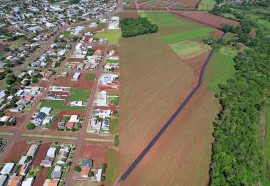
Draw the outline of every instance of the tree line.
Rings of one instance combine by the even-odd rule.
[[[152,33],[157,33],[158,31],[158,26],[149,21],[149,19],[147,18],[125,18],[120,21],[120,25],[122,33],[122,37],[126,37],[124,38],[131,37],[135,37],[135,36],[147,34]]]

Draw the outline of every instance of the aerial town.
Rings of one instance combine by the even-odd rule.
[[[270,185],[270,60],[270,0],[251,1],[243,0],[2,0],[0,6],[0,186],[127,186],[222,185]]]

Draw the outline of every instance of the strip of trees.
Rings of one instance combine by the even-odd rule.
[[[135,37],[135,36],[147,34],[152,33],[157,33],[158,31],[158,26],[149,21],[149,19],[147,18],[125,18],[120,21],[120,25],[122,33],[122,37],[126,37],[124,38],[131,37]]]
[[[234,15],[241,21],[241,26],[237,28],[223,27],[236,33],[236,42],[243,43],[250,48],[240,53],[235,57],[235,68],[236,70],[235,77],[231,79],[224,85],[220,85],[221,90],[220,97],[220,101],[222,108],[218,119],[214,124],[215,129],[213,134],[215,138],[213,145],[212,161],[210,167],[210,185],[261,185],[266,163],[263,153],[263,148],[259,140],[260,117],[263,107],[269,104],[270,98],[270,39],[265,33],[270,32],[258,25],[245,20],[246,17]],[[216,6],[212,12],[219,12],[226,13],[226,8]],[[251,27],[256,30],[256,37],[250,35],[249,32]],[[233,7],[237,13],[238,6]]]

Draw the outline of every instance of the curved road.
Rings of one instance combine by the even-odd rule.
[[[190,100],[193,96],[198,90],[202,84],[203,80],[203,76],[205,71],[205,69],[211,58],[215,50],[215,48],[212,48],[200,72],[199,79],[199,80],[196,86],[184,101],[178,108],[165,124],[159,131],[145,148],[133,162],[128,168],[121,176],[117,181],[116,184],[119,185],[127,178],[141,161],[148,152],[151,149],[161,136],[171,124],[177,116],[182,110]],[[225,35],[226,33],[225,33],[219,38],[222,39]]]

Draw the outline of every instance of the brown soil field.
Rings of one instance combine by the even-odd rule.
[[[101,166],[105,161],[105,150],[106,150],[104,145],[100,145],[96,144],[95,145],[91,144],[88,144],[84,143],[82,148],[81,149],[80,154],[80,158],[85,159],[92,159],[96,165]]]
[[[33,184],[33,186],[42,186],[44,183],[47,177],[49,170],[48,168],[44,167],[44,168],[40,170],[39,174],[36,178]]]
[[[211,27],[217,28],[221,28],[221,23],[224,23],[229,24],[234,26],[238,26],[239,24],[240,23],[229,19],[228,19],[215,15],[206,12],[188,11],[179,11],[177,12],[173,12],[175,13],[182,16],[197,22],[207,25]]]
[[[119,156],[122,169],[135,158],[137,154],[141,152],[141,148],[147,145],[147,139],[150,139],[168,119],[185,98],[192,89],[192,85],[196,83],[195,73],[193,69],[184,63],[160,38],[158,34],[152,34],[126,39],[120,41],[120,91],[120,147]]]
[[[120,12],[119,15],[121,19],[126,18],[138,18],[139,16],[139,14],[135,11],[130,11],[128,12]]]
[[[20,160],[21,156],[23,156],[27,151],[29,147],[29,143],[28,145],[26,141],[19,141],[15,143],[10,150],[4,160],[5,163],[7,163],[11,161],[16,161],[16,162]]]
[[[50,144],[51,143],[42,143],[38,150],[38,151],[33,161],[33,165],[38,166],[39,166],[41,162],[45,156],[47,152],[48,148],[49,150]]]
[[[197,4],[198,0],[162,0],[156,1],[148,0],[150,1],[139,2],[140,8],[143,9],[165,9],[167,8],[177,10],[185,8],[191,9],[195,8],[196,4]]]
[[[75,115],[73,114],[78,115],[83,115],[81,116],[85,115],[85,112],[87,111],[83,110],[76,111],[64,110],[66,111],[61,111],[58,115],[56,120],[54,122],[49,130],[52,131],[57,131],[57,126],[58,122],[60,122],[63,116],[66,115]]]
[[[148,185],[207,185],[209,180],[209,166],[211,159],[211,143],[213,140],[212,134],[213,130],[212,120],[213,122],[219,109],[218,101],[205,85],[203,85],[169,127],[164,133],[158,141],[122,185]]]
[[[95,81],[87,81],[86,78],[87,73],[85,72],[81,72],[81,75],[78,81],[71,81],[72,77],[73,77],[74,73],[70,73],[67,77],[57,77],[55,84],[57,86],[62,86],[74,88],[80,88],[88,90],[92,89],[94,82]]]

